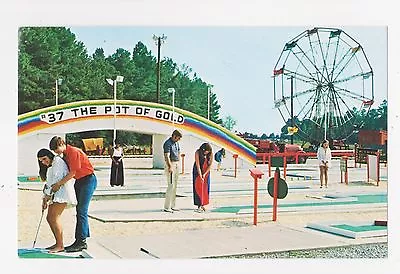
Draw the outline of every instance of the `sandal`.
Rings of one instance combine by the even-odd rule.
[[[56,247],[56,244],[53,244],[53,245],[45,248],[45,250],[50,250]]]

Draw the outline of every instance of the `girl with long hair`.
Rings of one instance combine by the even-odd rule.
[[[77,203],[74,189],[74,185],[72,181],[68,182],[57,191],[53,193],[51,187],[68,173],[68,167],[65,161],[59,156],[54,155],[49,149],[40,149],[37,154],[39,169],[39,175],[41,179],[45,183],[43,191],[42,207],[42,211],[48,208],[47,217],[47,221],[55,238],[56,242],[55,244],[47,248],[51,254],[64,251],[63,236],[63,231],[60,219],[62,213],[68,205],[76,205]]]
[[[196,150],[195,155],[195,162],[193,166],[193,186],[194,204],[198,207],[196,210],[198,213],[207,211],[204,206],[209,204],[210,178],[210,171],[212,164],[213,159],[212,148],[209,143],[203,143],[200,148]]]

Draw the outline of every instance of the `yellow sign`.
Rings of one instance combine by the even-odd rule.
[[[292,135],[298,132],[298,128],[296,127],[288,127],[288,135]]]

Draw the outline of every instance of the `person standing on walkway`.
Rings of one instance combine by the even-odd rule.
[[[86,154],[80,149],[67,144],[65,142],[60,136],[54,136],[51,140],[49,145],[50,149],[54,151],[58,155],[62,154],[69,168],[68,174],[52,186],[52,191],[56,192],[66,183],[73,178],[75,178],[75,182],[74,187],[77,200],[76,213],[76,217],[75,240],[73,244],[65,248],[65,252],[77,252],[87,248],[86,238],[90,237],[89,223],[88,218],[89,203],[97,186],[97,179],[94,173],[94,169]]]
[[[54,155],[50,150],[42,148],[37,152],[37,156],[39,168],[39,175],[41,179],[45,183],[43,191],[42,206],[42,212],[48,208],[47,216],[46,219],[56,240],[55,244],[46,248],[50,254],[64,251],[63,232],[61,221],[61,215],[67,206],[75,206],[77,202],[74,189],[74,184],[73,180],[70,180],[63,185],[57,192],[52,193],[50,187],[67,175],[69,171],[66,162],[59,156]]]
[[[225,150],[226,149],[222,148],[220,150],[215,153],[214,158],[214,159],[217,163],[217,171],[220,171],[223,159],[224,157],[225,159]]]
[[[317,153],[317,157],[319,165],[320,173],[320,188],[322,188],[324,179],[325,179],[325,186],[327,189],[328,179],[328,170],[331,164],[331,151],[329,147],[329,142],[328,140],[324,140],[321,145],[318,149]]]
[[[178,130],[174,130],[171,137],[164,142],[163,146],[165,165],[165,173],[167,177],[167,188],[165,196],[164,211],[167,212],[173,213],[173,211],[179,210],[175,208],[176,196],[176,192],[178,180],[179,172],[180,149],[178,141],[182,138],[182,134]]]
[[[193,179],[193,191],[194,205],[198,206],[196,212],[205,212],[206,210],[204,206],[209,204],[210,178],[210,172],[213,160],[212,149],[211,145],[208,143],[203,143],[200,148],[196,150],[195,155],[195,160],[192,173]]]
[[[121,146],[119,140],[114,140],[115,145],[113,148],[110,153],[110,157],[112,161],[111,166],[110,180],[110,184],[112,187],[117,186],[124,186],[124,171],[123,162],[122,160],[124,155],[122,146]]]

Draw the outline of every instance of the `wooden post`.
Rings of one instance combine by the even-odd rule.
[[[182,161],[182,170],[181,174],[184,174],[184,160],[185,154],[182,153],[181,155]]]
[[[236,179],[237,175],[237,162],[238,154],[233,154],[234,162],[234,176]]]

